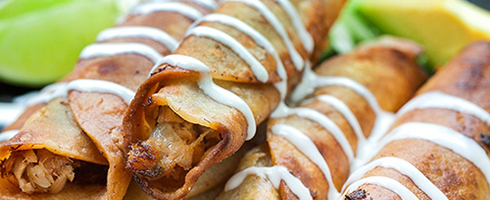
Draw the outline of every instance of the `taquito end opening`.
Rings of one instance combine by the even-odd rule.
[[[167,106],[161,106],[157,108],[158,117],[154,128],[149,138],[144,141],[139,141],[133,144],[128,155],[128,167],[138,176],[148,180],[167,179],[177,188],[183,185],[185,175],[189,170],[198,165],[205,156],[207,151],[217,144],[221,139],[219,131],[186,121],[176,114]]]
[[[48,150],[42,149],[37,150],[24,150],[13,152],[11,156],[0,164],[2,178],[14,177],[16,183],[21,191],[28,194],[39,193],[57,193],[63,190],[63,189],[68,182],[72,182],[76,184],[101,184],[105,185],[107,181],[108,166],[100,165],[77,160],[73,160],[67,157],[54,154]]]

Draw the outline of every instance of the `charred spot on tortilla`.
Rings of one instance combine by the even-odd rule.
[[[355,191],[350,193],[350,194],[345,195],[345,200],[361,200],[367,198],[367,196],[366,191],[362,189],[359,189]]]

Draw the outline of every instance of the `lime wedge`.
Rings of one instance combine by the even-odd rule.
[[[113,0],[2,0],[0,4],[0,80],[17,85],[33,87],[39,87],[55,81],[61,78],[72,70],[83,47],[94,42],[98,32],[113,25],[118,15],[118,10]]]

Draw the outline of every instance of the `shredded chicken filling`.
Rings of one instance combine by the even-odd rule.
[[[9,159],[2,164],[2,176],[14,176],[22,192],[30,194],[38,192],[47,193],[57,193],[62,191],[68,181],[73,182],[86,183],[96,181],[96,183],[102,183],[105,181],[107,172],[107,167],[70,159],[70,158],[54,154],[47,150],[42,149],[40,150],[26,150],[13,152]],[[92,175],[75,178],[75,173],[80,173],[85,174],[88,169]]]
[[[73,181],[75,176],[73,170],[79,163],[71,160],[71,159],[53,154],[46,150],[26,150],[24,151],[14,152],[4,165],[6,169],[7,175],[13,175],[18,182],[20,189],[25,193],[43,192],[56,193],[62,190],[67,181]]]
[[[177,115],[167,107],[160,107],[157,123],[149,139],[143,142],[139,142],[133,145],[128,160],[130,168],[140,176],[144,176],[150,179],[157,179],[168,175],[174,179],[178,179],[182,172],[189,170],[200,162],[206,151],[217,143],[220,139],[220,135],[218,131],[205,127],[187,122]]]

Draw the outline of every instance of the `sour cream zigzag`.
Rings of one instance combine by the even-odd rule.
[[[375,156],[381,149],[383,147],[393,141],[405,139],[423,139],[451,150],[473,163],[484,175],[488,183],[490,183],[490,160],[486,159],[481,159],[486,157],[486,151],[477,143],[475,141],[452,129],[444,126],[435,124],[418,122],[410,122],[401,125],[391,131],[387,136],[382,139],[376,149],[366,156],[364,161],[369,160]]]
[[[294,102],[298,102],[300,101],[309,95],[312,94],[315,88],[327,86],[341,86],[346,87],[352,90],[362,97],[367,101],[371,108],[376,114],[376,121],[374,126],[370,134],[369,140],[373,141],[377,141],[385,132],[389,126],[394,120],[394,114],[382,110],[375,96],[365,87],[361,84],[351,79],[344,77],[333,77],[320,76],[316,74],[309,68],[305,68],[302,81],[296,88],[293,92],[290,99]]]
[[[291,3],[289,0],[276,0],[276,2],[280,4],[286,12],[288,15],[301,40],[302,40],[302,44],[305,49],[308,53],[309,54],[311,54],[314,48],[314,42],[312,37],[310,33],[307,31],[305,26],[299,14],[295,8]]]
[[[326,103],[330,105],[342,114],[342,116],[346,119],[356,135],[358,140],[358,146],[362,145],[361,144],[366,142],[366,137],[365,137],[361,128],[359,122],[355,116],[346,104],[337,98],[333,96],[329,95],[321,95],[315,98],[319,100],[320,101]]]
[[[418,109],[435,108],[447,109],[471,115],[479,119],[484,122],[488,125],[490,125],[490,115],[487,111],[475,104],[471,102],[461,98],[443,93],[444,92],[435,91],[429,92],[416,97],[403,106],[397,113],[397,116],[401,116],[406,113],[410,111]]]
[[[134,99],[135,92],[121,85],[108,81],[99,80],[91,79],[79,79],[66,83],[62,83],[57,85],[56,89],[41,94],[35,98],[28,101],[28,105],[32,105],[40,103],[46,103],[57,97],[66,97],[69,91],[74,90],[84,92],[90,92],[107,93],[119,96],[128,104]]]
[[[379,105],[375,96],[364,86],[351,79],[345,77],[325,76],[321,76],[317,75],[310,69],[305,69],[303,80],[298,86],[298,89],[295,90],[291,97],[293,101],[297,102],[303,99],[310,94],[313,93],[314,89],[320,87],[337,85],[338,86],[343,86],[353,90],[365,99],[376,114],[383,112]]]
[[[329,187],[328,195],[330,200],[338,197],[339,193],[336,189],[333,180],[329,167],[326,161],[312,140],[303,133],[297,129],[291,126],[283,124],[279,124],[272,127],[272,133],[283,137],[289,141],[300,151],[311,160],[314,164],[318,166],[323,173],[328,183]],[[298,194],[294,193],[299,196],[306,195],[310,194]],[[292,187],[291,184],[287,186]]]
[[[481,158],[486,157],[486,151],[473,140],[450,128],[441,125],[428,123],[416,122],[408,122],[399,126],[394,129],[383,138],[372,152],[365,155],[361,162],[365,162],[371,159],[386,145],[394,141],[406,139],[420,139],[428,141],[450,150],[471,162],[482,172],[482,173],[490,184],[490,160]],[[434,185],[426,176],[410,163],[399,158],[389,157],[383,157],[368,164],[355,171],[349,178],[343,188],[354,180],[361,178],[364,174],[378,166],[383,167],[392,168],[407,176],[425,193],[433,199],[447,199],[443,192]],[[391,181],[393,185],[386,185],[383,181],[383,177],[368,177],[355,182],[349,186],[346,192],[356,188],[365,183],[376,184],[388,188],[397,185],[398,190],[392,190],[400,196],[405,195],[403,192],[406,188],[395,180]],[[424,102],[419,99],[413,102]],[[427,106],[432,104],[423,104]],[[408,107],[414,107],[413,104]],[[420,99],[424,100],[425,96]],[[369,179],[372,181],[365,181]],[[400,190],[403,187],[404,189]]]
[[[340,128],[332,120],[321,113],[315,110],[307,108],[291,108],[287,107],[284,103],[281,103],[271,117],[274,118],[279,118],[288,116],[293,115],[297,115],[304,118],[314,121],[320,125],[326,130],[332,134],[332,135],[341,146],[349,161],[352,161],[354,158],[354,154],[352,148],[344,134]],[[293,142],[295,141],[290,141]]]
[[[383,157],[372,162],[360,168],[351,174],[346,182],[345,181],[343,192],[346,186],[352,184],[355,180],[359,180],[369,171],[377,167],[391,168],[396,170],[404,175],[409,177],[418,187],[420,189],[426,193],[431,199],[446,200],[448,199],[444,193],[438,188],[421,172],[414,166],[410,163],[402,159],[395,157]]]
[[[277,88],[281,95],[281,99],[285,98],[287,91],[287,76],[285,68],[275,48],[269,40],[267,39],[260,33],[252,27],[240,20],[236,18],[227,15],[221,14],[209,14],[197,20],[191,27],[194,27],[203,22],[218,22],[225,25],[230,26],[238,30],[252,38],[257,45],[265,49],[269,54],[273,56],[277,64],[276,69],[278,75],[281,79],[281,81],[275,84],[276,88]]]
[[[303,69],[304,67],[304,60],[295,48],[285,29],[283,25],[270,9],[261,2],[258,0],[226,0],[224,1],[235,2],[239,2],[244,3],[255,8],[256,9],[266,18],[280,36],[285,44],[288,50],[294,65],[298,71]]]
[[[157,51],[147,45],[138,43],[95,43],[97,44],[92,44],[84,48],[81,53],[80,56],[81,59],[87,59],[112,56],[124,54],[137,54],[145,57],[151,60],[155,64],[159,63],[162,57]]]

